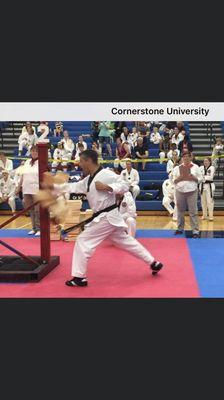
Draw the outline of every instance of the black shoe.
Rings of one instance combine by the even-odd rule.
[[[182,232],[184,231],[176,230],[174,234],[176,235],[180,235],[184,233]]]
[[[155,261],[151,264],[151,268],[153,272],[151,273],[154,275],[155,275],[163,268],[163,264],[161,262]]]
[[[78,286],[83,287],[88,285],[87,279],[85,278],[84,278],[75,277],[70,280],[69,280],[64,283],[68,286]]]
[[[193,238],[196,238],[194,239],[199,238],[199,234],[198,233],[194,233],[193,236]]]

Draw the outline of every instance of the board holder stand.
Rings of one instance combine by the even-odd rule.
[[[16,256],[0,255],[0,282],[38,282],[58,265],[60,264],[60,256],[51,256],[50,235],[50,218],[48,210],[43,208],[40,205],[40,255],[30,256],[26,255],[3,240],[0,240],[0,244],[17,255]],[[48,169],[48,142],[38,143],[39,177],[40,188],[43,179],[43,175]],[[1,229],[31,209],[31,208],[38,203],[36,202],[19,212],[0,225],[0,229]]]

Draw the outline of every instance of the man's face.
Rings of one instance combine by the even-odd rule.
[[[92,164],[91,159],[85,159],[84,157],[80,156],[80,164],[79,162],[80,167],[86,175],[89,175],[91,171],[91,168]]]
[[[183,163],[185,164],[189,164],[191,161],[191,156],[188,154],[184,154],[182,157]]]

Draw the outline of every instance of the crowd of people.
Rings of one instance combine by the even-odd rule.
[[[80,159],[80,154],[89,147],[97,153],[98,159],[111,158],[113,169],[129,186],[129,192],[121,202],[120,207],[129,226],[130,233],[134,236],[135,228],[136,208],[135,204],[136,198],[140,195],[139,176],[139,170],[145,171],[147,160],[150,156],[150,149],[154,147],[158,150],[158,162],[162,164],[166,163],[166,170],[169,177],[163,183],[161,191],[163,195],[163,205],[174,220],[178,220],[179,231],[183,231],[183,214],[190,202],[188,195],[186,200],[187,187],[190,187],[191,191],[196,191],[195,183],[200,194],[203,213],[202,219],[213,220],[214,200],[215,185],[214,180],[215,171],[218,165],[218,155],[222,154],[223,148],[222,137],[216,137],[212,153],[212,158],[206,157],[199,168],[193,154],[193,147],[188,133],[183,122],[137,122],[128,127],[125,122],[94,121],[91,125],[91,134],[80,135],[75,142],[70,136],[68,130],[64,130],[63,122],[58,121],[50,128],[48,122],[41,121],[37,127],[28,122],[24,125],[18,140],[18,155],[29,157],[26,162],[20,161],[28,172],[21,174],[21,168],[13,169],[12,160],[6,158],[3,152],[0,153],[0,202],[7,202],[14,214],[15,210],[15,198],[20,195],[23,199],[24,206],[28,207],[32,202],[38,187],[38,179],[33,177],[38,175],[38,164],[37,143],[45,141],[49,143],[49,165],[53,173],[59,169],[65,171],[74,168],[78,169],[78,163]],[[179,168],[184,163],[185,155],[189,155],[188,166],[196,170],[197,180],[190,184],[185,179],[181,185],[178,174]],[[30,234],[39,235],[38,207],[34,210],[31,210],[32,228]],[[197,235],[197,224],[195,220],[196,207],[189,207],[193,209],[190,214],[193,230]],[[50,137],[59,138],[58,143],[53,147],[51,143]],[[92,138],[87,143],[84,136]],[[133,159],[138,159],[138,162],[131,163]],[[113,157],[113,143],[115,147],[115,153]],[[178,204],[182,211],[178,213]]]

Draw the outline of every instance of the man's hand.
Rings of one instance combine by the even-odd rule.
[[[198,182],[198,181],[197,177],[193,176],[195,175],[189,174],[188,179],[189,181],[193,181]]]
[[[176,184],[181,181],[186,179],[185,178],[183,175],[180,175],[179,177],[175,179],[174,183]]]
[[[111,192],[114,190],[109,186],[107,185],[102,183],[102,182],[97,181],[96,183],[95,181],[95,186],[97,190],[103,191],[107,191]]]

